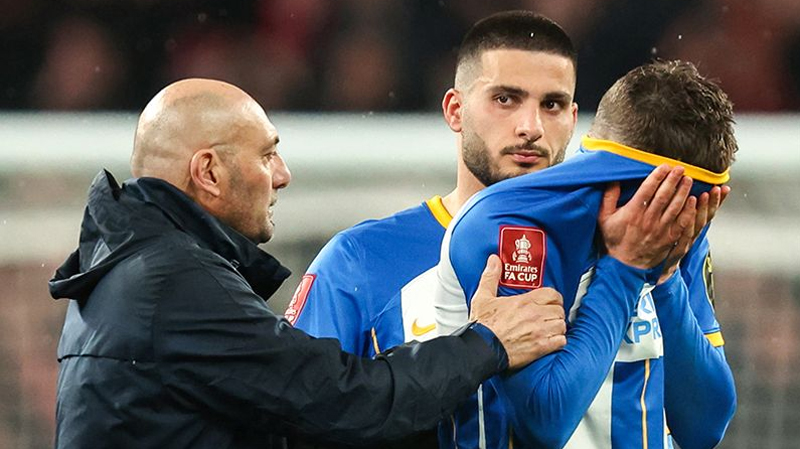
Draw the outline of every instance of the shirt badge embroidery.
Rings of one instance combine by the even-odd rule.
[[[545,244],[546,236],[544,231],[536,227],[514,226],[500,226],[500,236],[499,249],[502,266],[502,273],[500,285],[514,288],[533,289],[541,287],[542,283],[544,265],[546,254],[546,248]]]

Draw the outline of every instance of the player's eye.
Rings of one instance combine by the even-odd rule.
[[[505,95],[498,95],[495,99],[496,102],[502,105],[507,105],[511,104],[511,100],[512,100],[509,96]]]

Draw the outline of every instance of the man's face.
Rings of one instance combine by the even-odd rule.
[[[277,151],[278,133],[262,111],[252,119],[244,122],[236,133],[236,140],[233,144],[235,152],[226,158],[223,163],[227,169],[229,182],[225,189],[225,209],[223,221],[256,243],[264,243],[272,237],[274,228],[272,207],[277,200],[277,190],[287,186],[292,178],[286,164]]]
[[[461,116],[462,120],[462,155],[464,163],[471,173],[485,186],[510,178],[542,169],[562,161],[577,120],[577,106],[573,101],[575,85],[575,71],[571,59],[555,54],[520,50],[498,49],[484,52],[474,81],[461,92],[462,98]]]

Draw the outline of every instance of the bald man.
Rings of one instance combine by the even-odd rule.
[[[271,238],[273,231],[271,208],[277,199],[276,192],[289,184],[291,176],[287,166],[277,151],[278,133],[262,109],[248,94],[229,84],[210,80],[191,79],[175,83],[156,95],[143,111],[137,129],[131,161],[133,177],[154,177],[167,181],[194,199],[211,214],[256,243],[264,243]],[[223,169],[227,176],[217,179]]]
[[[52,297],[70,299],[58,352],[59,364],[56,447],[61,448],[243,448],[284,447],[283,435],[295,434],[336,443],[376,443],[430,428],[478,387],[480,382],[506,369],[519,367],[565,344],[561,297],[554,290],[539,290],[500,302],[495,295],[500,270],[497,258],[490,259],[483,287],[473,300],[473,323],[457,334],[399,348],[370,361],[342,352],[336,339],[314,339],[293,328],[264,304],[290,272],[256,245],[273,236],[272,210],[278,190],[288,185],[292,176],[277,150],[278,134],[261,107],[243,91],[224,82],[194,79],[171,84],[145,107],[138,125],[131,162],[134,178],[120,186],[109,172],[100,172],[91,186],[78,247],[49,282]]]

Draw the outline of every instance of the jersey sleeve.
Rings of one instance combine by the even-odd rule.
[[[515,433],[519,439],[535,447],[562,447],[572,434],[600,388],[615,357],[645,280],[652,278],[652,273],[627,266],[609,257],[603,257],[595,266],[595,276],[567,333],[567,345],[561,350],[540,359],[513,374],[493,379],[507,407]],[[561,192],[548,197],[526,199],[537,207],[522,214],[513,212],[524,205],[515,205],[513,201],[492,200],[491,205],[477,208],[464,215],[453,229],[448,256],[467,298],[476,290],[482,269],[488,254],[499,253],[503,262],[503,271],[499,295],[510,295],[542,286],[555,288],[567,299],[574,298],[585,265],[583,256],[592,252],[592,240],[595,230],[596,215],[579,200]],[[521,254],[533,265],[519,264]]]
[[[521,440],[536,447],[563,447],[575,430],[594,399],[612,365],[627,328],[630,316],[634,314],[639,293],[649,275],[647,271],[627,266],[613,258],[606,256],[599,260],[596,266],[593,280],[567,332],[567,345],[561,350],[537,360],[520,371],[502,379],[504,400],[509,406],[515,432]]]
[[[715,317],[714,304],[714,286],[713,269],[710,246],[707,236],[708,225],[702,232],[693,246],[681,262],[681,273],[688,291],[690,307],[702,331],[715,347],[723,346],[724,342],[719,324]]]
[[[568,193],[545,191],[526,192],[525,196],[517,196],[510,192],[477,202],[457,220],[443,242],[441,264],[451,266],[456,280],[446,287],[453,289],[460,288],[468,305],[476,290],[489,255],[496,254],[501,258],[502,272],[498,290],[499,296],[508,296],[544,286],[553,287],[566,298],[574,296],[581,275],[588,262],[586,255],[591,253],[596,225],[595,209],[585,203],[585,196],[598,193],[587,189]]]
[[[339,340],[344,351],[363,356],[369,355],[369,335],[367,309],[364,304],[369,295],[369,283],[365,281],[367,275],[360,262],[359,246],[346,233],[340,233],[328,242],[311,264],[296,292],[285,315],[294,326],[313,336],[335,338]]]
[[[721,336],[718,340],[714,335],[719,335],[719,327],[714,317],[710,299],[706,288],[694,288],[705,275],[704,261],[708,246],[703,234],[687,257],[681,269],[666,282],[652,290],[664,341],[665,387],[665,407],[667,422],[673,437],[681,447],[686,449],[715,447],[721,440],[735,411],[736,395],[732,373],[721,345]],[[695,273],[683,273],[693,268]],[[696,418],[702,416],[702,421]]]

